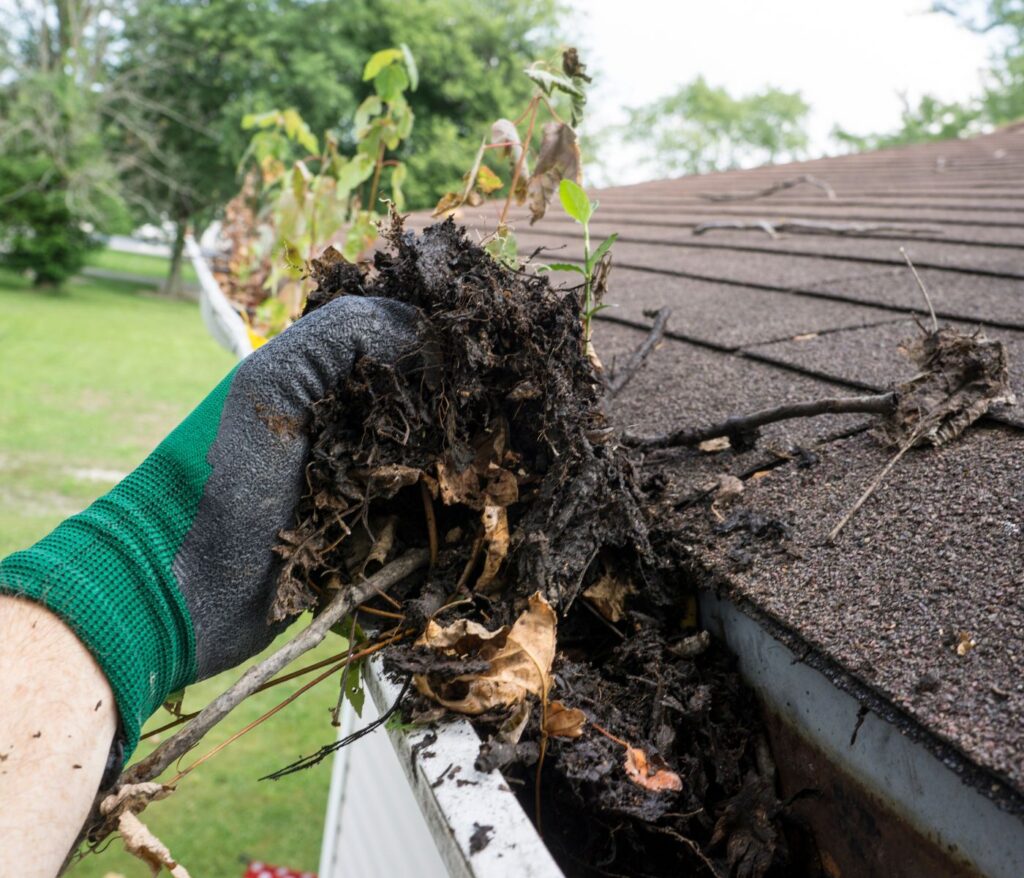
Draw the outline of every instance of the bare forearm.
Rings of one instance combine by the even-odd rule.
[[[112,691],[100,668],[69,627],[43,607],[21,599],[0,595],[0,824],[0,875],[49,878],[57,873],[86,818],[99,785],[116,728],[117,713]]]

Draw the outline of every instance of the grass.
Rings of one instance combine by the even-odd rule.
[[[87,266],[125,274],[152,278],[157,282],[162,281],[167,275],[169,260],[163,257],[143,254],[130,253],[108,249],[93,251],[87,259]],[[186,260],[182,268],[182,278],[185,283],[196,283],[198,279],[190,262]]]
[[[77,280],[60,293],[37,293],[19,276],[0,270],[0,503],[0,556],[29,544],[111,487],[201,400],[234,362],[205,333],[196,304],[166,300],[122,282]],[[332,739],[334,733],[326,721],[326,709],[333,705],[337,682],[330,679],[191,774],[172,797],[147,811],[144,818],[195,876],[241,876],[245,856],[302,869],[316,869],[329,776],[329,764],[277,782],[257,783],[257,778]],[[117,839],[103,854],[87,856],[67,873],[75,878],[101,878],[111,873],[131,878],[149,876],[148,867],[124,854]],[[239,708],[197,753],[201,753],[284,698],[303,680],[263,692]],[[185,710],[197,709],[239,675],[237,670],[188,689]],[[309,663],[342,649],[337,640],[308,655]],[[162,710],[151,722],[151,728],[169,720]]]

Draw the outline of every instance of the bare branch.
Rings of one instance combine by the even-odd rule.
[[[702,235],[711,230],[761,230],[774,239],[784,233],[836,235],[849,237],[868,236],[881,233],[894,233],[906,235],[925,234],[943,234],[941,230],[931,227],[912,227],[870,223],[834,223],[811,220],[784,220],[777,222],[764,219],[751,221],[737,220],[717,220],[699,224],[692,231],[692,235]]]
[[[707,440],[724,436],[737,437],[751,434],[762,426],[782,420],[831,414],[860,413],[889,414],[895,409],[896,395],[891,393],[854,397],[827,398],[819,400],[782,405],[743,416],[734,416],[720,423],[702,428],[684,428],[658,436],[642,437],[627,432],[623,437],[623,444],[647,450],[672,447],[695,446]]]
[[[804,184],[813,186],[823,191],[828,199],[833,200],[837,197],[835,192],[828,183],[811,175],[802,175],[798,177],[784,180],[760,190],[719,194],[713,193],[702,193],[700,197],[712,202],[723,202],[747,200],[752,200],[764,197]]]
[[[915,279],[925,300],[931,316],[933,331],[938,333],[939,327],[935,311],[931,300],[927,290],[924,284],[904,247],[900,247],[900,252],[903,256]]]
[[[668,320],[672,312],[670,308],[664,307],[654,312],[644,312],[648,316],[653,316],[654,322],[646,338],[633,353],[623,368],[617,371],[609,380],[607,384],[607,395],[612,398],[620,393],[642,366],[651,352],[655,349],[664,336]]]

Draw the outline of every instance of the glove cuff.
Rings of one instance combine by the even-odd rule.
[[[115,694],[126,739],[125,760],[135,750],[144,721],[163,703],[166,695],[193,681],[196,675],[195,642],[192,622],[172,571],[173,560],[194,519],[210,467],[205,457],[217,430],[233,371],[133,473],[83,512],[67,520],[37,544],[0,561],[0,592],[26,597],[44,605],[68,624],[100,664]]]

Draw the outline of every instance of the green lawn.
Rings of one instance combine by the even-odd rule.
[[[168,260],[162,257],[149,255],[129,253],[107,249],[93,251],[87,258],[87,266],[134,275],[151,277],[156,281],[162,281],[166,276],[168,268]],[[196,283],[198,279],[190,262],[186,260],[183,265],[182,276],[185,283]]]
[[[134,466],[213,386],[234,362],[205,333],[196,304],[162,299],[125,283],[75,280],[62,293],[40,293],[10,272],[0,271],[0,555],[24,547],[105,491]],[[330,679],[190,775],[170,799],[157,803],[143,816],[194,876],[241,876],[246,856],[300,869],[316,869],[330,763],[273,784],[255,779],[334,738],[325,713],[333,705],[337,683]],[[86,857],[68,872],[75,878],[101,878],[112,872],[130,878],[149,876],[148,868],[123,854],[116,839],[104,853]],[[299,683],[289,683],[249,700],[196,753],[201,753],[285,697]],[[238,670],[187,690],[185,709],[196,709],[238,676]],[[310,663],[343,647],[331,642],[306,658]],[[161,711],[150,727],[168,721]]]

